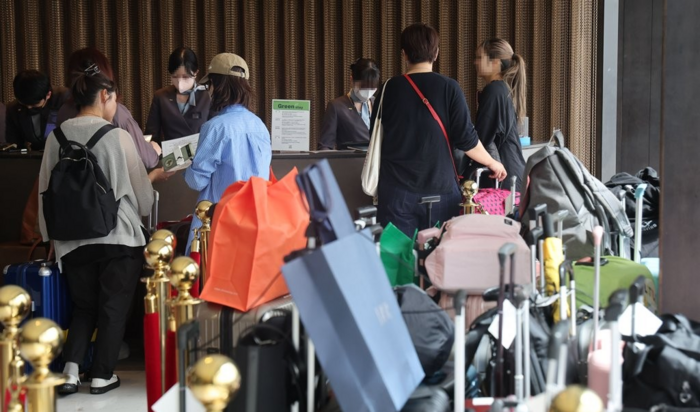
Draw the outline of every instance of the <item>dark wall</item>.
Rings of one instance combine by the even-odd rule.
[[[660,164],[660,155],[661,85],[663,12],[664,0],[620,0],[620,27],[618,79],[618,131],[617,170],[633,173],[647,166],[651,166],[658,171]]]
[[[697,72],[700,65],[700,24],[700,0],[666,0],[666,6],[663,40],[663,86],[661,98],[662,111],[661,126],[661,175],[662,179],[661,228],[661,303],[665,312],[681,312],[694,319],[700,319],[700,302],[696,288],[698,282],[697,258],[700,248],[700,238],[697,233],[700,226],[699,191],[692,180],[697,170],[697,160],[700,156],[700,140],[697,135],[700,106],[697,97],[700,93],[700,77]]]
[[[700,95],[700,77],[697,69],[700,65],[700,26],[696,24],[700,19],[700,0],[620,0],[618,119],[618,157],[617,170],[633,173],[648,165],[659,170],[662,180],[660,256],[661,254],[661,304],[663,313],[683,313],[694,319],[700,319],[700,301],[693,286],[697,283],[697,252],[700,248],[700,237],[695,233],[700,226],[700,191],[680,182],[695,172],[700,154],[700,140],[697,135],[700,106],[696,96]]]

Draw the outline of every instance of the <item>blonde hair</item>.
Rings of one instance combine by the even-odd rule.
[[[519,121],[526,116],[526,98],[527,91],[526,68],[524,59],[519,55],[513,52],[511,45],[505,40],[498,38],[483,41],[479,47],[484,55],[488,56],[489,60],[496,59],[501,60],[501,75],[511,91],[511,96],[513,100],[517,117]]]

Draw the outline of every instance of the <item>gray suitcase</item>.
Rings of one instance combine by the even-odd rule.
[[[207,302],[197,306],[195,310],[195,315],[200,324],[200,333],[197,347],[208,353],[229,353],[236,345],[243,333],[254,325],[262,322],[266,322],[274,317],[290,315],[294,307],[293,299],[289,295],[261,305],[244,313],[225,306]]]

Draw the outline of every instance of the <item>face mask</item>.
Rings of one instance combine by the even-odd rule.
[[[360,101],[365,102],[369,100],[375,93],[377,89],[360,89],[359,87],[355,87],[354,92],[356,96]]]
[[[181,79],[183,78],[177,78],[172,80],[172,84],[173,84],[180,94],[184,94],[186,92],[190,90],[194,87],[195,79],[193,78]]]
[[[26,113],[27,113],[31,116],[37,115],[41,113],[41,112],[44,108],[46,106],[48,98],[47,100],[46,98],[43,105],[39,107],[26,108],[26,105],[25,107]]]

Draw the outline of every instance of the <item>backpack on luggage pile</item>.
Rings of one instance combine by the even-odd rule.
[[[623,376],[623,395],[625,407],[648,408],[653,405],[663,404],[676,407],[689,408],[700,408],[700,323],[694,322],[679,314],[661,316],[663,323],[660,329],[653,335],[627,339],[645,344],[642,349],[628,342],[624,353]]]
[[[619,196],[619,192],[624,192],[625,211],[630,221],[634,223],[636,212],[636,207],[635,190],[638,185],[646,183],[647,185],[642,198],[642,237],[641,258],[659,257],[659,226],[660,200],[660,181],[657,171],[650,167],[646,167],[640,171],[634,176],[624,172],[614,175],[605,185],[615,196]],[[631,185],[631,190],[626,188]],[[631,249],[628,253],[632,253]]]
[[[98,238],[108,235],[116,227],[119,203],[116,199],[110,183],[99,166],[96,158],[91,150],[104,135],[116,127],[109,124],[101,127],[85,145],[67,139],[60,127],[54,130],[54,135],[60,145],[58,162],[53,168],[47,190],[41,194],[43,199],[43,210],[49,236],[53,240],[65,241]]]
[[[595,178],[575,156],[563,146],[563,135],[557,129],[552,138],[558,147],[549,145],[539,150],[528,159],[525,172],[527,178],[521,194],[520,215],[522,221],[527,221],[529,208],[545,203],[548,210],[568,210],[568,214],[564,220],[563,237],[567,258],[576,260],[593,255],[592,229],[597,225],[604,226],[606,234],[603,245],[604,250],[611,251],[611,231],[620,232],[631,238],[633,230],[621,204],[602,182]],[[522,228],[522,235],[527,237],[528,225],[524,224]]]

